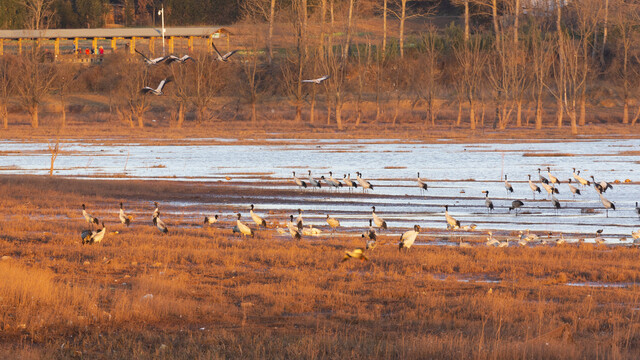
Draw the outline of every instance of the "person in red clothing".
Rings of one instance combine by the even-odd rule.
[[[104,50],[102,46],[100,46],[99,49],[99,55],[102,55],[100,56],[104,55]]]
[[[85,49],[85,54],[88,55],[92,54],[91,53],[90,49],[88,48]]]

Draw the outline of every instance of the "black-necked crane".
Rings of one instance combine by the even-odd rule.
[[[559,185],[561,183],[559,179],[550,173],[550,167],[547,167],[547,171],[549,178],[551,184],[555,184]]]
[[[602,181],[598,183],[594,178],[593,174],[592,176],[590,176],[596,189],[600,194],[605,193],[608,189],[612,189],[613,188],[612,185],[605,181]]]
[[[636,241],[639,241],[640,243],[640,230],[636,230],[638,231],[632,232],[632,238],[634,239],[634,243],[636,243]]]
[[[554,198],[556,197],[552,195],[551,198],[552,205],[553,205],[556,211],[556,216],[557,214],[557,210],[561,208],[561,205],[557,198]]]
[[[576,168],[573,168],[573,176],[580,185],[585,186],[589,186],[590,184],[590,182],[580,176],[580,171],[578,170],[576,174]]]
[[[306,182],[303,181],[298,178],[297,177],[295,172],[294,170],[293,175],[294,181],[299,188],[306,188],[307,186]]]
[[[287,224],[287,227],[292,238],[296,240],[300,240],[302,235],[300,226],[294,224],[293,215],[290,215],[290,220]]]
[[[540,168],[536,169],[538,170],[539,178],[541,183],[545,184],[549,184],[549,180],[543,176],[541,174],[541,170]]]
[[[524,204],[521,200],[513,200],[512,203],[511,207],[509,207],[509,213],[511,210],[515,210],[515,216],[519,215],[518,214],[518,209],[525,205]]]
[[[372,184],[368,181],[363,179],[362,176],[363,175],[359,172],[356,172],[357,176],[357,180],[360,185],[363,189],[363,193],[364,192],[368,189],[373,190],[374,188]]]
[[[326,221],[331,228],[332,229],[332,233],[335,232],[336,228],[340,226],[340,222],[336,219],[329,216],[329,214],[327,214],[326,217]]]
[[[350,174],[344,174],[343,176],[343,180],[346,186],[348,186],[350,191],[351,191],[352,188],[357,188],[357,182],[352,180],[350,177]]]
[[[169,233],[168,232],[168,229],[166,225],[159,217],[154,215],[153,218],[153,223],[159,231],[165,234]]]
[[[129,226],[132,219],[132,217],[125,214],[123,207],[123,203],[121,202],[120,201],[119,218],[120,222],[125,225],[128,226]]]
[[[313,178],[311,172],[311,170],[308,170],[309,180],[310,185],[313,187],[321,188],[321,183],[320,181]]]
[[[569,188],[575,198],[576,193],[577,195],[581,195],[580,189],[578,189],[574,186],[570,183],[572,183],[572,179],[570,177],[568,180],[568,184]]]
[[[102,222],[102,229],[95,231],[88,230],[84,230],[82,233],[82,244],[90,244],[97,243],[102,241],[106,233],[106,228],[104,222]]]
[[[331,76],[327,75],[322,76],[322,77],[314,79],[305,79],[300,82],[305,83],[309,83],[320,84],[324,81],[330,78],[330,77]]]
[[[194,61],[195,61],[193,58],[188,55],[183,55],[182,57],[178,57],[174,55],[170,55],[166,57],[166,62],[164,63],[168,65],[174,62],[180,63],[181,64],[189,60]]]
[[[330,175],[328,179],[325,179],[323,175],[322,179],[328,184],[334,188],[338,188],[343,186],[342,183],[334,178],[332,173],[330,170],[329,175]]]
[[[86,212],[86,209],[85,204],[82,204],[82,214],[88,224],[92,227],[93,227],[93,224],[99,225],[99,221],[98,218],[92,216]]]
[[[512,193],[514,192],[512,185],[508,182],[507,177],[507,175],[505,175],[504,178],[505,179],[504,184],[505,188],[507,192],[507,194]]]
[[[533,198],[535,201],[535,192],[541,193],[541,192],[540,188],[531,181],[531,175],[528,175],[529,180],[528,182],[531,190],[532,190],[533,194]]]
[[[352,258],[354,259],[358,259],[362,261],[368,261],[368,259],[364,254],[364,250],[360,248],[358,248],[351,251],[346,251],[345,255],[342,260],[342,262],[346,261]]]
[[[369,250],[374,248],[376,244],[377,239],[377,235],[372,223],[372,219],[369,219],[369,227],[368,231],[367,231],[361,235],[365,239],[366,245],[366,249]]]
[[[376,214],[375,206],[372,206],[372,215],[373,221],[378,228],[387,229],[387,224],[385,220],[380,217]]]
[[[639,207],[638,202],[636,202],[635,205],[636,206],[635,209],[638,216],[640,217],[640,205]]]
[[[448,209],[448,205],[444,205],[445,209],[445,216],[447,224],[447,228],[452,231],[460,228],[460,222],[451,216],[449,214]]]
[[[558,194],[559,192],[559,190],[554,186],[547,184],[543,183],[541,184],[548,194],[549,195],[553,195],[554,193]]]
[[[204,224],[207,225],[211,225],[217,222],[219,217],[220,216],[216,214],[216,215],[209,217],[210,216],[205,216],[204,219]]]
[[[261,217],[258,215],[254,213],[254,206],[255,205],[251,204],[250,209],[250,215],[252,219],[256,224],[256,225],[265,227],[266,229],[267,225],[266,220],[265,220]]]
[[[420,174],[418,171],[417,176],[417,184],[419,188],[420,186],[421,192],[426,191],[428,191],[428,186],[426,182],[427,181],[420,178]]]
[[[157,96],[163,95],[163,89],[166,84],[172,81],[172,80],[171,76],[162,80],[161,81],[156,89],[150,88],[152,87],[146,86],[140,90],[141,93],[146,94],[150,93]]]
[[[494,206],[492,201],[488,198],[489,192],[488,190],[485,190],[481,192],[485,194],[485,205],[490,213],[492,211],[494,210]]]
[[[229,60],[230,57],[238,51],[239,50],[233,50],[229,52],[228,52],[224,55],[221,54],[218,50],[213,41],[211,43],[213,48],[216,53],[217,57],[216,58],[217,61],[221,61],[225,62]]]
[[[603,229],[600,229],[596,231],[596,235],[595,236],[594,241],[597,245],[601,245],[604,244],[605,240],[601,236]]]
[[[142,53],[136,49],[134,49],[136,53],[137,53],[143,57],[143,59],[147,65],[156,65],[164,61],[169,57],[167,56],[165,56],[157,58],[151,59],[146,56]]]
[[[303,226],[302,210],[300,209],[298,209],[298,216],[296,220],[296,225],[299,230],[302,230]]]
[[[420,231],[420,226],[418,225],[414,225],[413,230],[406,231],[406,232],[402,234],[400,239],[399,246],[399,250],[402,250],[404,248],[408,249],[412,246],[416,239]]]
[[[154,204],[155,208],[152,216],[154,217],[158,217],[160,215],[158,202],[154,202]]]
[[[254,236],[254,232],[248,226],[241,222],[241,214],[237,212],[237,219],[236,224],[238,228],[238,229],[243,236]]]
[[[605,208],[606,210],[606,217],[608,217],[608,210],[611,209],[615,211],[615,204],[607,199],[601,194],[599,194],[599,195],[601,202]]]

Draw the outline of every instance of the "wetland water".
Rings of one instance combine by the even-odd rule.
[[[622,237],[632,240],[630,234],[640,226],[634,203],[640,200],[640,140],[590,140],[570,142],[549,141],[523,142],[519,140],[482,144],[400,142],[392,140],[289,140],[266,141],[207,139],[177,144],[155,140],[153,145],[100,140],[87,144],[73,139],[61,143],[61,152],[55,163],[55,175],[84,178],[149,179],[216,182],[237,186],[239,194],[255,195],[237,197],[235,201],[208,199],[205,211],[225,213],[242,210],[251,203],[268,219],[275,216],[282,222],[285,215],[302,208],[307,222],[325,226],[324,217],[327,212],[340,220],[344,231],[359,231],[367,225],[371,205],[376,205],[377,213],[389,223],[391,233],[399,233],[417,223],[426,228],[437,228],[446,237],[443,205],[448,204],[450,213],[464,225],[476,223],[479,230],[515,231],[520,230],[564,232],[569,239],[582,237],[591,242],[596,229],[604,229],[603,236],[610,244]],[[4,174],[47,174],[50,160],[46,143],[34,142],[0,141],[0,172]],[[359,188],[351,193],[346,189],[298,190],[290,177],[293,170],[306,182],[309,169],[316,179],[332,170],[336,178],[359,171],[374,185],[374,190],[364,195]],[[606,180],[614,186],[603,195],[616,204],[616,211],[609,211],[608,219],[594,187],[579,187],[584,195],[573,197],[566,184],[575,166],[588,181],[592,174],[597,181]],[[543,187],[539,184],[537,169],[542,168],[545,178],[547,165],[562,182],[556,195],[562,206],[557,215]],[[204,210],[201,203],[173,203],[173,211],[198,219]],[[486,209],[482,190],[488,190],[496,208],[490,215]],[[521,199],[525,204],[518,216],[507,210],[514,199]],[[542,191],[534,199],[527,181],[529,173]],[[417,171],[430,187],[422,193],[416,182]],[[515,191],[511,194],[506,194],[503,179],[506,173]],[[269,189],[289,190],[286,195],[270,196]]]

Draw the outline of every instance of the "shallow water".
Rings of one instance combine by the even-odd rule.
[[[640,200],[640,168],[638,155],[634,154],[640,147],[640,140],[615,140],[563,142],[545,141],[526,143],[514,141],[492,144],[456,144],[444,142],[433,144],[414,142],[403,143],[387,140],[279,140],[273,144],[248,145],[231,140],[217,140],[214,145],[204,145],[197,141],[175,145],[155,145],[102,141],[88,145],[79,141],[64,141],[61,145],[62,152],[55,163],[56,175],[86,178],[114,178],[224,181],[225,175],[232,178],[227,184],[237,184],[239,193],[257,188],[294,190],[275,199],[264,196],[245,200],[256,204],[257,212],[263,214],[272,211],[292,213],[299,208],[304,210],[305,220],[315,225],[325,225],[324,217],[327,212],[339,218],[346,231],[367,227],[371,204],[376,205],[378,214],[389,223],[391,233],[399,233],[417,223],[426,228],[445,228],[443,205],[448,204],[450,213],[464,225],[475,223],[480,231],[489,229],[509,231],[529,229],[540,232],[568,233],[590,240],[597,229],[604,229],[603,236],[613,244],[621,237],[627,237],[640,226],[640,222],[635,210],[635,202]],[[46,143],[11,141],[0,141],[0,171],[5,174],[47,174],[50,160]],[[348,189],[297,190],[290,173],[294,171],[306,182],[308,169],[316,178],[333,170],[335,178],[360,171],[375,186],[371,194],[384,196],[346,196]],[[606,192],[605,197],[615,203],[617,211],[609,211],[608,218],[594,188],[582,188],[583,196],[572,196],[566,184],[574,166],[581,171],[584,178],[594,175],[597,181],[632,180],[629,184],[613,184],[614,188]],[[527,182],[527,175],[538,181],[537,169],[542,167],[545,178],[547,165],[562,182],[556,197],[564,206],[556,213],[544,190],[534,198]],[[209,209],[224,211],[246,207],[246,203],[218,203],[213,198],[206,204]],[[517,216],[507,210],[513,199],[521,199],[526,205]],[[486,210],[482,190],[488,190],[496,208],[490,215]],[[417,171],[427,180],[430,189],[422,194],[415,181]],[[516,192],[506,195],[503,182],[503,174],[507,175]],[[180,213],[190,215],[189,208],[200,204],[185,204]],[[193,211],[194,220],[201,214]]]

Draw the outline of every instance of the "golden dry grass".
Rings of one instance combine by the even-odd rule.
[[[369,253],[370,262],[340,261],[346,250],[364,245],[359,238],[304,239],[299,242],[275,236],[273,231],[260,231],[254,240],[231,237],[230,223],[205,228],[168,210],[163,213],[171,232],[165,237],[151,226],[151,202],[196,198],[224,186],[156,181],[91,181],[22,176],[1,176],[0,181],[0,256],[10,256],[0,261],[0,357],[5,358],[363,358],[500,358],[635,358],[640,351],[640,288],[634,284],[640,281],[639,249],[620,247],[574,246],[500,249],[494,248],[414,247],[408,252],[398,252],[395,239],[384,239],[388,244]],[[100,245],[81,246],[79,232],[86,227],[78,205],[83,202],[90,204],[91,213],[106,221],[109,233]],[[115,203],[126,198],[127,208],[140,212],[129,229],[117,223]],[[568,286],[573,282],[608,282],[621,287]],[[163,194],[163,199],[154,198],[156,190]]]

